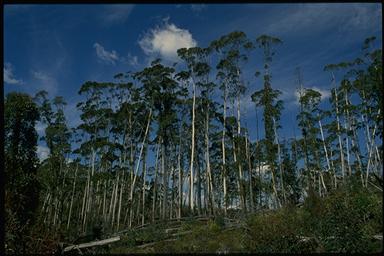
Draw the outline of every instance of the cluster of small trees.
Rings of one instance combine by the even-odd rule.
[[[276,208],[289,203],[299,203],[311,189],[322,197],[352,176],[360,178],[362,186],[375,186],[370,174],[382,175],[382,145],[378,142],[382,137],[382,51],[370,48],[373,38],[366,39],[363,49],[363,56],[351,62],[329,65],[325,69],[332,74],[332,96],[328,110],[320,109],[321,92],[304,87],[298,74],[298,87],[300,110],[297,120],[303,135],[299,138],[282,139],[279,135],[281,111],[283,107],[280,90],[273,89],[270,69],[277,45],[283,42],[277,38],[263,35],[252,41],[245,33],[236,31],[215,40],[206,48],[197,47],[177,50],[181,62],[169,67],[157,59],[141,71],[116,74],[114,82],[85,82],[78,91],[84,100],[76,105],[81,112],[81,125],[72,129],[68,128],[64,113],[65,102],[61,96],[50,100],[45,92],[38,93],[34,99],[40,114],[40,120],[46,124],[45,140],[50,151],[49,157],[39,165],[39,177],[41,186],[39,214],[46,225],[55,230],[85,231],[97,223],[103,223],[104,228],[114,231],[162,219],[177,218],[191,214],[208,215],[226,214],[235,207],[243,212],[253,212],[262,208]],[[256,116],[262,111],[265,138],[259,138],[259,127],[253,127],[252,131],[257,133],[256,141],[251,141],[248,130],[241,121],[241,104],[247,89],[247,82],[242,71],[257,48],[261,48],[263,59],[263,86],[252,94]],[[15,127],[6,127],[6,144],[15,145]],[[6,112],[14,113],[12,98],[15,94],[9,94],[6,99]],[[5,154],[11,159],[18,155],[10,145]],[[346,74],[337,85],[334,72]],[[15,173],[11,162],[6,168],[8,174]],[[14,120],[6,116],[6,123],[14,125]],[[71,145],[76,145],[76,150],[71,150]],[[29,122],[34,125],[36,118]]]

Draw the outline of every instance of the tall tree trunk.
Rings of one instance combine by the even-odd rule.
[[[348,95],[346,91],[347,90],[344,90],[345,100],[345,106],[344,123],[344,127],[345,131],[348,131],[350,126],[349,116],[348,105]],[[350,161],[350,156],[349,141],[349,137],[347,132],[346,134],[346,149],[347,159],[348,175],[350,176],[352,175],[352,171]]]
[[[172,187],[171,196],[170,213],[170,219],[174,218],[173,217],[174,205],[174,197],[175,181],[175,169],[173,165],[171,167]]]
[[[107,182],[105,179],[104,183],[104,187],[103,202],[103,220],[105,224],[107,220],[106,205],[106,196],[107,186]]]
[[[146,187],[145,189],[146,183],[146,156],[147,146],[145,146],[145,149],[143,155],[143,171],[142,169],[143,174],[143,178],[142,195],[142,225],[144,225],[145,221],[145,195]]]
[[[286,198],[284,184],[282,165],[281,155],[281,151],[280,147],[279,138],[277,133],[276,124],[275,118],[273,118],[273,129],[274,127],[275,138],[278,150],[278,161],[280,174],[281,184],[281,189],[283,196],[284,204],[286,200]]]
[[[195,110],[196,98],[195,100],[196,92],[196,87],[194,82],[193,85],[193,96],[192,115],[192,126],[191,145],[191,150],[190,169],[190,191],[191,189],[190,198],[190,208],[193,214],[194,208],[194,179],[193,181],[194,176],[194,172],[193,170],[194,164],[195,140]]]
[[[320,117],[318,117],[318,120],[320,131],[323,144],[324,151],[325,153],[326,159],[328,170],[329,172],[331,168],[330,164],[330,160],[329,160],[327,148],[325,142],[324,135],[322,127],[322,123],[321,122]]]
[[[239,174],[239,189],[242,204],[242,208],[245,212],[246,210],[246,201],[245,190],[243,184],[243,176],[242,165],[242,161],[238,160],[240,161],[237,161]],[[237,97],[237,135],[239,144],[237,147],[237,149],[239,156],[243,153],[241,153],[241,148],[240,139],[242,139],[241,136],[241,121],[240,94],[238,94]]]
[[[152,222],[154,222],[156,213],[156,196],[157,198],[156,192],[157,184],[158,166],[158,161],[160,146],[159,146],[160,144],[158,142],[157,147],[157,149],[155,163],[155,172],[154,183],[153,194],[152,211]],[[159,140],[160,143],[162,143],[160,139]]]
[[[163,181],[163,197],[161,211],[162,209],[162,215],[161,213],[162,219],[165,219],[166,215],[167,201],[168,183],[168,173],[167,166],[165,161],[166,157],[166,149],[164,143],[162,145],[162,163]]]
[[[178,199],[178,217],[180,220],[182,213],[182,205],[183,191],[182,186],[183,188],[183,179],[181,165],[181,151],[182,153],[181,147],[182,149],[181,140],[181,135],[180,138],[179,144],[178,161]]]
[[[252,177],[252,166],[250,156],[248,141],[248,136],[246,133],[245,142],[246,152],[246,156],[248,164],[248,168],[249,184],[250,203],[250,212],[253,212],[254,210],[254,198],[253,194]]]
[[[197,199],[196,197],[197,202],[198,214],[200,217],[202,208],[201,199],[201,185],[200,164],[200,160],[199,162],[197,158],[196,160],[196,165],[197,169],[196,173],[197,187]],[[197,151],[196,158],[198,157],[199,151]]]
[[[148,119],[144,136],[142,144],[140,149],[139,158],[138,158],[135,172],[132,183],[130,191],[130,195],[129,200],[133,205],[133,194],[135,186],[137,175],[139,168],[143,151],[144,145],[148,134],[149,128],[151,121],[152,114],[152,110],[151,108],[148,117]],[[133,212],[133,208],[131,206],[130,215],[130,228],[133,215],[132,217]]]
[[[374,152],[375,140],[375,136],[377,125],[375,124],[372,132],[372,136],[370,136],[370,146],[368,152],[368,161],[367,165],[366,174],[365,186],[367,187],[368,185],[369,173],[370,167],[372,160],[371,161],[372,155],[373,150]],[[380,110],[379,108],[377,115],[379,116],[380,112]]]
[[[336,88],[334,89],[335,101],[336,113],[337,129],[339,145],[340,155],[341,167],[342,171],[343,183],[345,179],[345,165],[343,148],[342,143],[341,134],[339,117],[338,104],[338,100]]]
[[[74,198],[76,183],[77,173],[78,169],[78,165],[77,164],[75,171],[75,176],[73,184],[72,194],[71,199],[69,211],[67,225],[67,230],[69,229],[71,217],[72,209]]]
[[[115,229],[119,230],[120,224],[121,213],[122,203],[122,196],[125,186],[124,172],[123,171],[121,182],[120,188],[119,203],[117,218],[117,228]]]
[[[244,198],[243,198],[242,194],[242,190],[241,179],[240,172],[239,170],[238,175],[237,183],[239,198],[240,196],[240,206],[243,211],[246,211],[245,206]],[[237,160],[237,155],[236,151],[237,151],[235,140],[234,136],[233,138],[232,136],[233,146],[233,155],[234,163],[238,165],[239,167],[239,162],[241,162]]]
[[[223,183],[223,187],[224,207],[224,212],[226,217],[227,215],[228,204],[227,191],[227,182],[226,175],[227,177],[226,170],[226,159],[225,146],[226,126],[226,111],[227,105],[226,107],[227,99],[227,92],[226,83],[224,83],[225,88],[224,89],[224,95],[223,114],[223,122],[222,141],[222,169]]]
[[[112,214],[111,227],[114,228],[116,212],[116,208],[118,200],[118,196],[120,176],[118,173],[117,177],[115,193],[114,201],[113,206]]]
[[[208,201],[210,205],[212,215],[213,213],[214,215],[214,197],[213,184],[211,171],[210,160],[210,154],[209,150],[210,146],[209,133],[209,124],[210,126],[209,117],[209,110],[207,105],[206,114],[206,129],[205,134],[206,154],[206,165],[208,184],[207,193]]]

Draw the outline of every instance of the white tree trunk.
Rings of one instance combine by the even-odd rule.
[[[194,82],[193,85],[193,96],[192,115],[192,127],[191,146],[191,150],[190,169],[190,188],[191,192],[190,193],[190,208],[193,213],[194,209],[194,169],[193,171],[194,165],[194,161],[195,141],[195,105],[196,87]]]
[[[78,169],[78,164],[75,171],[75,176],[74,180],[72,193],[70,205],[68,217],[67,226],[67,231],[69,228],[71,217],[72,209],[74,197],[76,184],[77,173]]]

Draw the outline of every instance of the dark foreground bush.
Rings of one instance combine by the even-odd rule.
[[[383,234],[382,207],[382,194],[376,194],[361,188],[347,187],[334,192],[323,198],[319,198],[315,194],[311,194],[306,200],[303,208],[295,208],[289,207],[268,213],[251,217],[248,221],[247,233],[249,240],[247,244],[250,251],[266,253],[277,252],[303,253],[314,252],[365,253],[378,252],[382,250],[382,241],[375,239],[373,236]]]

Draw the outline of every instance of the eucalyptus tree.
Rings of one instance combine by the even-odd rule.
[[[367,150],[368,159],[366,168],[365,185],[367,187],[369,180],[369,175],[370,169],[373,164],[374,158],[376,163],[376,172],[382,169],[382,160],[380,156],[382,153],[382,145],[380,153],[377,144],[376,138],[382,138],[383,128],[383,106],[382,93],[383,89],[382,70],[382,49],[372,49],[372,45],[376,37],[366,38],[364,43],[363,50],[364,55],[363,60],[366,68],[363,72],[359,72],[359,74],[355,81],[354,87],[355,87],[362,100],[360,107],[361,107],[361,120],[365,125],[365,130],[367,145],[368,145]]]
[[[227,101],[230,100],[234,103],[236,100],[237,112],[237,128],[236,137],[232,136],[232,143],[234,148],[233,152],[233,156],[237,166],[238,172],[238,184],[239,194],[241,201],[241,208],[246,211],[246,198],[243,181],[243,168],[242,163],[244,159],[240,159],[243,154],[239,153],[243,150],[240,146],[241,138],[241,98],[245,91],[246,87],[245,87],[241,72],[241,66],[247,59],[248,51],[252,49],[253,45],[247,38],[246,33],[239,31],[235,31],[212,42],[210,47],[216,51],[218,55],[218,63],[216,67],[218,71],[217,76],[220,82],[220,88],[223,92],[223,124],[222,145],[223,161],[222,165],[223,173],[223,183],[225,207],[225,213],[228,207],[227,198],[227,180],[226,155],[225,148],[227,109]]]
[[[278,122],[280,118],[280,114],[283,106],[281,100],[277,100],[281,92],[277,90],[272,89],[271,82],[270,66],[272,61],[272,57],[275,54],[273,46],[282,43],[280,39],[266,35],[261,35],[256,40],[256,42],[263,51],[264,69],[264,88],[252,94],[252,101],[255,102],[256,106],[263,106],[263,115],[265,135],[267,162],[271,172],[272,187],[275,195],[277,205],[281,204],[277,191],[276,182],[276,169],[277,165],[276,162],[277,148],[275,143],[276,137],[275,131],[279,127]],[[281,191],[284,191],[282,173],[280,172]]]
[[[191,124],[192,128],[191,135],[191,147],[190,166],[189,170],[190,176],[190,199],[189,197],[191,211],[194,212],[194,192],[195,194],[194,183],[195,171],[194,165],[196,156],[195,152],[196,134],[196,107],[197,89],[202,86],[206,86],[206,96],[209,96],[210,88],[211,86],[208,81],[210,68],[207,62],[209,55],[209,49],[204,49],[197,47],[191,48],[182,48],[177,50],[178,55],[186,64],[187,69],[183,73],[179,73],[179,77],[185,81],[188,81],[192,88],[192,117]],[[207,148],[206,156],[207,172],[210,172],[209,159],[209,148]],[[207,133],[209,132],[209,116],[206,125],[207,129],[206,130],[206,145],[209,145],[209,138]],[[201,192],[200,183],[200,174],[197,172],[198,196]],[[198,199],[198,209],[201,210],[201,199],[200,195]]]
[[[334,72],[340,70],[346,70],[338,88],[334,82],[333,88],[333,108],[337,110],[338,136],[344,138],[345,142],[345,149],[347,166],[342,169],[348,169],[349,175],[351,171],[351,155],[349,151],[352,151],[357,163],[357,168],[362,176],[363,168],[365,168],[365,178],[362,177],[363,183],[367,187],[370,168],[375,167],[374,169],[381,169],[382,161],[380,156],[379,149],[376,145],[378,136],[382,136],[382,122],[378,121],[382,119],[382,97],[379,96],[382,88],[382,50],[372,49],[371,45],[374,41],[376,37],[372,37],[365,40],[363,48],[363,56],[359,57],[352,61],[326,65],[325,70],[331,71],[334,80]],[[367,157],[367,162],[364,163],[361,150],[359,146],[359,129],[364,133]],[[351,102],[357,95],[360,99],[355,105]],[[343,146],[339,151],[344,152]],[[340,153],[340,158],[345,156]],[[349,147],[349,140],[351,144]]]
[[[180,87],[183,92],[181,96],[177,100],[177,107],[179,115],[178,130],[178,155],[177,159],[178,179],[178,211],[177,215],[180,219],[182,215],[183,203],[183,198],[186,199],[183,195],[184,195],[184,180],[188,178],[188,174],[185,176],[184,171],[185,161],[189,158],[188,153],[189,142],[191,142],[189,139],[192,126],[188,124],[187,120],[190,113],[192,103],[190,98],[188,96],[188,88],[189,72],[182,70],[175,75],[175,77],[178,81]]]
[[[175,71],[174,68],[165,66],[161,64],[161,60],[157,59],[152,62],[150,66],[141,71],[136,73],[135,76],[142,84],[144,97],[149,104],[150,109],[148,123],[150,122],[152,110],[155,114],[155,117],[157,121],[158,127],[156,134],[157,138],[162,138],[157,141],[161,141],[161,151],[163,178],[163,186],[164,190],[161,215],[165,219],[167,209],[168,197],[168,179],[170,163],[168,162],[172,143],[175,136],[174,132],[177,121],[177,116],[175,110],[177,97],[182,94],[182,90],[179,87],[177,82],[172,78]]]
[[[322,168],[322,155],[325,154],[327,162],[327,167],[329,171],[330,165],[329,160],[327,156],[327,149],[325,145],[324,139],[323,130],[317,127],[318,122],[321,128],[320,112],[319,105],[321,100],[321,96],[320,92],[312,89],[302,88],[300,94],[299,101],[302,108],[300,112],[297,117],[299,126],[305,134],[305,142],[309,149],[306,154],[307,162],[307,167],[310,175],[313,179],[315,181],[318,175],[319,187],[318,185],[319,194],[321,195],[322,187],[326,193],[327,189],[324,180]],[[318,139],[318,134],[322,133],[322,140]],[[321,151],[322,147],[325,153],[321,154]],[[315,182],[311,186],[316,186]],[[320,146],[323,144],[323,147]],[[311,185],[310,180],[309,183]]]
[[[109,141],[109,132],[106,132],[110,125],[110,116],[112,111],[107,104],[108,103],[103,97],[103,91],[109,84],[88,81],[82,85],[79,91],[79,95],[85,95],[86,97],[85,101],[78,103],[77,106],[82,113],[80,116],[82,123],[77,128],[83,132],[83,142],[80,146],[80,151],[86,164],[88,164],[87,184],[84,193],[82,211],[82,228],[85,232],[87,225],[87,220],[93,212],[92,209],[94,189],[94,181],[93,177],[98,168],[97,164],[103,159],[104,165],[99,167],[111,170],[113,164],[105,155],[102,159],[102,153],[108,149]]]
[[[70,143],[70,139],[71,133],[66,123],[66,119],[64,113],[64,107],[66,103],[63,98],[58,96],[50,101],[47,97],[48,95],[46,91],[41,91],[36,94],[35,99],[39,106],[43,123],[46,125],[45,132],[45,136],[41,138],[46,141],[49,151],[48,159],[43,164],[47,166],[41,168],[41,174],[46,185],[46,192],[45,196],[50,198],[47,203],[48,207],[53,211],[52,227],[59,228],[63,220],[65,196],[67,190],[66,186],[67,182],[66,176],[69,171],[67,168],[67,160],[71,150]]]
[[[227,110],[228,88],[228,71],[227,67],[229,64],[227,60],[225,59],[223,51],[224,45],[225,45],[226,37],[222,37],[218,40],[216,40],[211,43],[210,47],[214,49],[218,52],[219,56],[219,62],[216,67],[218,71],[217,74],[217,78],[220,84],[219,88],[223,91],[223,108],[222,123],[223,123],[221,144],[222,152],[222,178],[223,196],[224,212],[227,216],[228,203],[227,188],[227,167],[226,158],[227,160],[226,153],[226,136]]]

